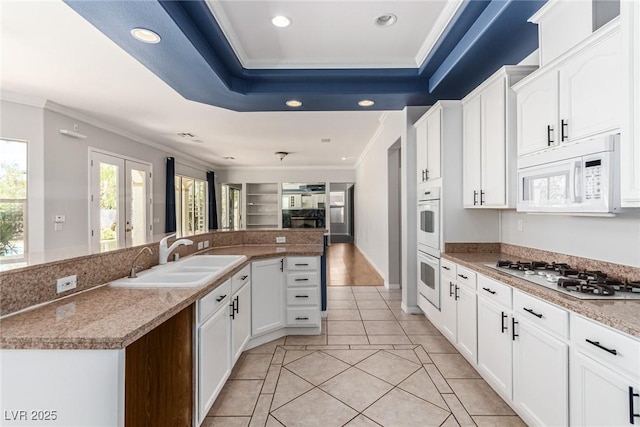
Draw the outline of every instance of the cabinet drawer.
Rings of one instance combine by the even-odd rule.
[[[455,279],[456,277],[456,264],[451,261],[445,259],[441,259],[441,274],[451,279]]]
[[[471,270],[465,268],[458,265],[456,268],[456,274],[455,278],[457,283],[464,285],[474,290],[476,289],[476,273]]]
[[[286,268],[288,271],[297,270],[318,270],[318,257],[286,257]]]
[[[235,274],[232,278],[232,283],[231,285],[233,294],[239,290],[243,285],[247,283],[251,280],[250,271],[250,264],[249,264],[243,268]]]
[[[318,272],[312,272],[287,273],[286,278],[287,286],[318,286],[319,282],[319,276]]]
[[[197,312],[198,322],[199,324],[203,323],[207,319],[222,306],[229,305],[231,290],[231,279],[229,279],[213,290],[205,296],[198,300]]]
[[[319,306],[314,307],[310,307],[298,308],[297,307],[287,308],[287,326],[320,326],[320,317]]]
[[[512,288],[509,286],[481,275],[477,275],[478,294],[507,308],[512,308]]]
[[[293,305],[297,306],[302,305],[306,306],[311,305],[318,305],[318,287],[308,287],[306,288],[287,288],[287,305]]]
[[[518,291],[513,291],[513,303],[514,311],[519,318],[525,319],[534,324],[553,333],[562,338],[568,338],[568,312],[541,300]]]
[[[640,378],[640,342],[619,332],[613,330],[605,326],[572,313],[571,334],[571,338],[574,345],[580,348],[580,350],[612,369],[616,370],[620,369],[630,376],[637,382]]]

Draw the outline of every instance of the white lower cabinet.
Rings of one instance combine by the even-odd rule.
[[[457,338],[458,350],[469,360],[475,363],[477,359],[477,306],[476,301],[477,297],[476,292],[461,285],[458,289],[457,313],[456,317],[457,325]]]
[[[513,320],[513,392],[513,402],[521,411],[520,415],[529,425],[550,426],[568,426],[568,344],[552,336],[528,321],[523,319]]]
[[[235,363],[241,354],[244,348],[251,336],[251,284],[250,282],[243,285],[240,290],[236,291],[232,297],[230,308],[231,314],[231,339],[232,361]]]
[[[477,323],[478,331],[478,369],[492,387],[497,390],[499,394],[508,399],[512,398],[513,361],[512,356],[512,340],[510,320],[511,316],[510,309],[480,296],[478,300],[478,319]]]
[[[318,257],[287,257],[286,262],[286,284],[287,288],[286,309],[286,324],[290,327],[319,327],[321,323],[320,314],[320,282],[319,261]]]
[[[252,283],[251,290],[252,312],[252,334],[253,336],[279,329],[285,326],[285,289],[284,258],[278,258],[253,262],[251,268]]]
[[[442,284],[441,305],[440,309],[441,313],[440,320],[440,328],[443,335],[449,339],[452,343],[456,343],[457,331],[457,301],[455,288],[456,286],[455,281],[447,279]]]

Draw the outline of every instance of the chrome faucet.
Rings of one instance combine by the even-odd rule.
[[[187,239],[180,239],[175,241],[171,246],[167,247],[167,242],[169,238],[177,236],[175,233],[161,239],[159,246],[159,264],[161,265],[166,264],[169,256],[171,252],[179,246],[184,245],[192,245],[194,241]]]
[[[148,252],[151,256],[152,254],[152,250],[148,247],[144,246],[138,253],[134,258],[132,264],[131,270],[130,271],[129,278],[136,278],[138,269],[142,267],[143,266],[137,265],[136,266],[136,262],[141,255],[145,252]]]

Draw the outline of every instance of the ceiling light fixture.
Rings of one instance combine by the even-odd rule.
[[[273,25],[279,28],[285,28],[291,25],[291,19],[283,15],[277,15],[272,18],[271,21]]]
[[[286,105],[293,108],[297,108],[302,106],[302,102],[298,100],[292,100],[294,99],[286,101]]]
[[[341,157],[342,162],[343,161],[347,160],[347,157],[343,157],[345,156]]]
[[[377,26],[384,27],[388,27],[394,25],[397,21],[397,16],[393,14],[389,13],[386,13],[376,18],[375,23]]]
[[[281,162],[289,153],[287,152],[279,151],[274,153],[280,160]]]
[[[362,107],[369,107],[374,105],[376,103],[372,100],[365,99],[358,102],[358,105]]]
[[[235,157],[231,156],[226,156],[224,157],[223,158],[223,159],[228,160],[235,160]]]
[[[131,35],[138,40],[145,43],[152,44],[156,44],[160,42],[162,38],[158,34],[151,30],[142,28],[135,28],[131,30]]]
[[[88,137],[87,136],[76,131],[64,129],[59,129],[60,133],[67,136],[80,139],[85,139]]]

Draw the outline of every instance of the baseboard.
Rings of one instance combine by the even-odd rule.
[[[361,250],[357,244],[358,243],[354,243],[354,244],[356,248],[363,256],[367,261],[380,276],[383,280],[383,283],[385,283],[385,287],[387,286],[386,283],[387,279],[386,281],[385,275],[381,272],[377,266],[365,252]]]
[[[291,335],[321,335],[321,326],[317,327],[286,327],[257,336],[252,337],[247,344],[244,350],[245,351],[267,343],[276,339]]]
[[[402,288],[401,287],[400,284],[390,284],[385,282],[384,287],[389,290],[393,290]]]
[[[405,303],[404,302],[401,304],[401,308],[405,313],[410,314],[423,314],[423,311],[417,306],[413,306],[407,307]]]

